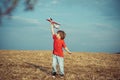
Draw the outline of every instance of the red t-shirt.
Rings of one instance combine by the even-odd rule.
[[[58,55],[56,56],[64,57],[62,48],[65,48],[66,46],[65,42],[63,41],[65,40],[60,39],[59,40],[55,34],[53,36],[54,43],[53,44],[53,54]]]

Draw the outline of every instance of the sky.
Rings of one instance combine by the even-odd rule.
[[[111,53],[120,52],[120,5],[120,0],[38,0],[34,10],[25,12],[24,9],[24,5],[22,1],[20,3],[17,7],[13,14],[12,18],[10,20],[6,15],[3,19],[3,23],[1,27],[0,28],[0,49],[15,50],[52,50],[53,48],[53,42],[50,30],[50,25],[46,20],[47,18],[52,17],[53,19],[61,24],[60,29],[65,31],[67,35],[65,39],[67,46],[71,51],[76,52],[109,52]],[[57,31],[56,28],[55,31]]]

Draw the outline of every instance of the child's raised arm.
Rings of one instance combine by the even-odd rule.
[[[53,36],[55,34],[54,30],[54,26],[55,25],[51,24],[51,32]]]

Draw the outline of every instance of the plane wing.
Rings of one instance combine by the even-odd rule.
[[[60,25],[60,24],[52,20],[52,18],[46,20],[48,21],[52,24]]]

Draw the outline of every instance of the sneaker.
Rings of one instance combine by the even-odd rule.
[[[60,74],[60,78],[64,78],[64,74]]]
[[[53,76],[51,77],[54,79],[57,77]]]
[[[56,72],[53,72],[52,75],[53,78],[55,78],[56,74]]]

